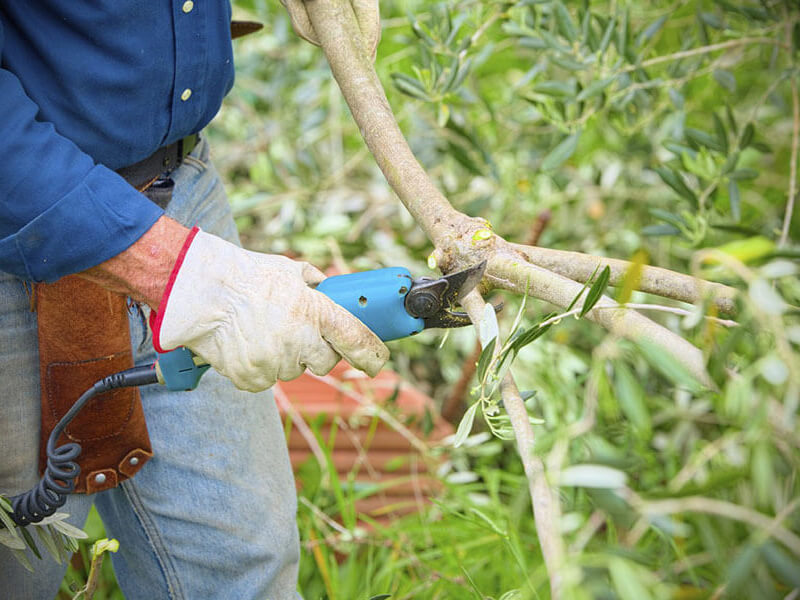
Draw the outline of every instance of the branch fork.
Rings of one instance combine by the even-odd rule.
[[[335,78],[368,147],[392,188],[435,247],[429,263],[447,273],[487,260],[485,285],[532,296],[563,308],[569,305],[599,264],[611,267],[611,285],[622,283],[631,265],[625,261],[510,243],[494,233],[485,219],[471,217],[456,211],[435,185],[414,156],[397,123],[360,32],[359,25],[349,0],[306,0],[306,11]],[[515,433],[518,448],[530,486],[534,513],[553,598],[563,597],[565,582],[565,549],[559,532],[560,512],[557,492],[546,480],[544,463],[533,452],[533,434],[524,405],[512,377],[509,373],[501,383],[501,393]],[[618,305],[605,295],[586,316],[619,337],[655,343],[685,366],[700,381],[713,388],[701,351],[684,339],[633,310]],[[691,303],[710,297],[720,312],[733,313],[735,289],[655,267],[643,267],[639,286],[643,291]],[[479,294],[473,292],[462,300],[474,323],[479,323],[485,304]]]

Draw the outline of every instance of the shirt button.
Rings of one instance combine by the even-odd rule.
[[[192,90],[188,88],[182,91],[181,98],[182,101],[186,101],[190,98],[192,94]]]
[[[182,9],[184,13],[188,13],[192,11],[194,6],[194,2],[191,0],[187,0],[182,4]]]

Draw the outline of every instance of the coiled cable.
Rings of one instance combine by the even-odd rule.
[[[41,521],[66,503],[67,496],[75,490],[75,481],[80,474],[80,469],[77,460],[82,450],[78,443],[70,442],[57,447],[55,443],[68,425],[94,396],[115,389],[159,383],[154,365],[150,364],[136,367],[107,376],[96,382],[76,401],[58,422],[49,436],[46,448],[47,462],[44,474],[37,485],[28,491],[9,499],[13,509],[11,518],[17,525],[24,526]]]

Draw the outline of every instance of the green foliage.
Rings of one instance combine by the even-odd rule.
[[[469,482],[450,486],[433,510],[349,544],[343,563],[338,542],[316,545],[328,558],[329,578],[339,577],[338,597],[360,597],[391,592],[394,597],[546,597],[548,590],[522,477],[509,442],[467,435],[483,423],[505,438],[509,431],[495,390],[505,368],[513,371],[537,424],[536,452],[568,474],[561,489],[562,530],[581,583],[574,597],[707,597],[726,583],[731,597],[779,597],[798,558],[779,542],[752,538],[765,532],[729,516],[696,514],[645,516],[648,501],[704,496],[773,515],[787,511],[780,526],[797,533],[800,523],[789,502],[798,495],[797,399],[800,382],[796,245],[777,247],[790,181],[792,80],[797,78],[792,3],[774,2],[465,2],[381,2],[384,30],[376,66],[413,149],[458,209],[487,218],[504,238],[524,243],[537,214],[548,209],[553,216],[539,244],[694,272],[742,288],[736,328],[725,328],[703,316],[716,314],[703,302],[686,314],[647,313],[702,348],[717,389],[708,391],[653,346],[610,341],[595,325],[554,314],[551,308],[509,297],[497,327],[488,327],[474,395],[447,466]],[[248,74],[229,103],[266,115],[256,122],[226,111],[217,122],[217,156],[224,156],[243,233],[250,245],[277,252],[290,247],[319,264],[334,262],[357,270],[401,263],[422,275],[431,247],[385,187],[328,77],[320,54],[285,35],[285,18],[268,4],[254,4],[275,26],[270,41],[241,41],[238,66]],[[393,343],[393,367],[438,398],[446,397],[473,345],[474,333],[454,330],[442,347],[434,331]],[[320,571],[309,556],[301,569],[307,597],[325,597]],[[606,289],[600,268],[575,302],[576,317]],[[471,510],[479,510],[521,544],[518,557],[501,558],[502,537]],[[633,289],[641,274],[633,270],[616,296],[625,303],[654,301]],[[624,487],[590,488],[604,473],[592,464],[625,474]],[[258,90],[282,102],[251,104],[243,100]],[[241,151],[241,138],[259,140],[252,153]],[[310,543],[311,521],[302,519],[303,539]],[[590,429],[575,438],[569,432],[584,422]],[[797,239],[799,221],[793,219],[789,239]],[[260,51],[266,45],[276,60],[265,61]],[[253,168],[271,175],[253,178]]]
[[[391,593],[391,598],[452,597],[480,593],[479,597],[532,598],[536,582],[543,583],[543,574],[536,549],[535,530],[528,516],[530,508],[523,476],[515,464],[505,472],[495,469],[502,445],[482,439],[472,438],[440,465],[445,487],[432,506],[419,513],[388,524],[368,519],[357,527],[342,529],[339,519],[341,507],[312,459],[301,468],[300,475],[303,487],[298,520],[308,559],[301,562],[300,587],[305,598],[369,598],[374,595]],[[338,485],[353,489],[345,480]],[[330,451],[322,439],[325,453]],[[468,465],[476,471],[462,470]],[[334,471],[327,476],[337,479]],[[504,567],[493,568],[494,562]],[[360,469],[354,464],[354,474]]]
[[[53,560],[60,564],[67,560],[70,555],[78,549],[78,540],[86,538],[86,533],[64,521],[69,515],[62,513],[56,513],[29,527],[19,527],[10,519],[13,512],[12,506],[6,497],[0,495],[0,544],[10,549],[15,558],[28,570],[34,572],[34,566],[29,557],[29,552],[37,559],[42,560],[42,554],[40,547],[44,548]]]
[[[124,596],[118,586],[115,578],[111,561],[101,559],[106,551],[116,552],[119,547],[119,543],[116,539],[108,540],[101,520],[96,510],[91,508],[84,527],[86,536],[79,544],[73,557],[68,563],[67,572],[61,585],[59,599],[79,600],[85,598],[88,584],[92,580],[94,585],[93,600],[124,600]]]
[[[560,481],[561,533],[569,551],[571,598],[784,598],[797,588],[800,556],[789,542],[800,534],[798,405],[800,401],[800,294],[797,208],[781,241],[792,178],[793,86],[797,86],[798,11],[793,0],[729,0],[560,2],[553,0],[423,2],[382,0],[383,34],[376,65],[391,103],[416,154],[457,209],[489,219],[500,236],[524,244],[539,213],[550,210],[551,220],[538,244],[694,273],[738,288],[736,327],[723,327],[709,302],[681,306],[632,291],[640,275],[632,270],[615,296],[626,303],[660,302],[685,313],[646,313],[701,348],[715,388],[701,386],[653,345],[612,340],[595,325],[510,296],[483,356],[467,419],[442,458],[444,489],[433,506],[393,524],[361,528],[353,502],[367,493],[311,464],[302,469],[299,523],[304,550],[299,585],[306,598],[368,598],[390,593],[392,598],[547,598],[549,590],[524,476],[512,442],[488,434],[508,437],[508,424],[495,390],[505,368],[513,371],[535,424],[536,450]],[[360,139],[319,51],[294,37],[279,2],[248,0],[238,6],[270,24],[266,32],[237,42],[237,86],[209,132],[216,163],[228,182],[232,205],[245,243],[254,250],[297,253],[319,265],[358,270],[398,264],[425,275],[430,243],[390,192]],[[448,395],[476,341],[474,331],[458,330],[442,345],[436,331],[392,343],[392,367],[440,402]],[[574,304],[584,308],[607,286],[601,265]],[[724,503],[722,513],[696,510],[696,500]],[[754,514],[768,518],[769,528],[752,519]]]

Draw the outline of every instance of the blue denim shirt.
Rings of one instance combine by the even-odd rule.
[[[130,247],[163,213],[112,170],[137,162],[161,147],[200,130],[214,117],[233,82],[233,61],[229,29],[230,5],[226,0],[36,0],[0,0],[0,269],[32,281],[49,281],[94,266]]]

